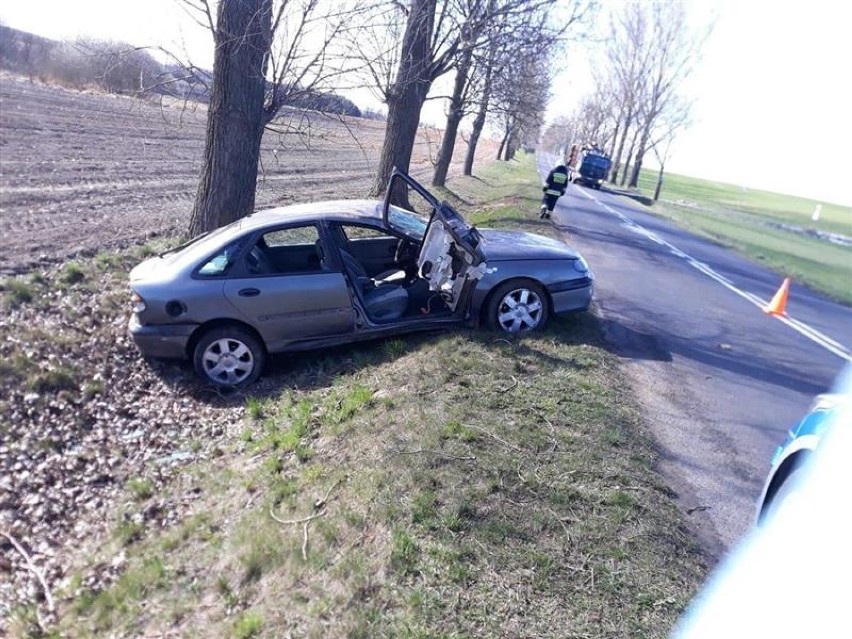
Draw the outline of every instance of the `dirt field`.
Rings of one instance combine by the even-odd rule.
[[[161,234],[182,230],[188,222],[202,159],[206,113],[204,106],[164,105],[131,98],[79,92],[29,83],[24,79],[5,74],[0,77],[0,243],[0,274],[20,273],[40,264],[53,263],[79,253],[94,253],[104,249],[124,246]],[[383,137],[384,122],[313,115],[295,122],[305,134],[278,135],[268,131],[264,139],[257,199],[258,208],[310,200],[364,196],[371,183]],[[415,150],[411,173],[427,180],[431,175],[430,150],[433,156],[440,140],[438,132],[422,130]],[[482,159],[494,157],[495,145],[485,140],[480,146]],[[464,144],[459,140],[456,161],[463,160]]]

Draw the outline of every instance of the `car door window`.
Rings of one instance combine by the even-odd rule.
[[[285,275],[318,272],[324,270],[324,252],[317,227],[313,224],[272,230],[261,235],[246,256],[246,268],[251,275]]]
[[[367,239],[378,239],[382,238],[395,239],[395,238],[383,230],[370,227],[344,224],[340,226],[346,238],[349,242]]]

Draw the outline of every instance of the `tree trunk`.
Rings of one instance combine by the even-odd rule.
[[[506,131],[501,141],[496,157],[497,160],[503,160],[504,150],[507,144],[510,133],[510,128],[509,130],[508,125]]]
[[[639,135],[639,131],[636,131],[633,136],[630,145],[626,158],[627,158],[621,178],[620,185],[624,186],[627,181],[628,175],[630,171],[630,166],[631,158],[633,158],[633,154],[637,139]]]
[[[190,237],[209,231],[252,213],[254,209],[260,146],[265,124],[264,100],[266,63],[271,44],[271,24],[272,0],[221,0],[218,5],[216,30],[214,34],[215,48],[213,84],[208,112],[205,149],[201,176],[189,226]]]
[[[399,67],[396,78],[388,96],[388,116],[385,136],[377,174],[371,193],[380,196],[386,189],[394,167],[407,172],[409,170],[412,152],[418,129],[421,111],[431,85],[431,42],[436,10],[436,0],[412,0],[404,34]]]
[[[644,151],[640,148],[636,155],[628,186],[634,188],[638,188],[638,180],[639,176],[642,166]]]
[[[663,181],[664,171],[664,163],[661,162],[654,194],[653,201],[658,201],[660,196]]]
[[[490,83],[486,79],[486,84],[487,88],[479,106],[479,111],[473,121],[473,128],[470,133],[470,138],[467,143],[467,155],[464,160],[464,175],[473,175],[473,160],[476,155],[476,145],[479,144],[479,136],[482,135],[482,129],[485,128],[485,118],[488,114],[488,101],[491,91]]]
[[[457,69],[453,92],[451,97],[447,122],[442,141],[438,154],[432,184],[436,186],[445,186],[447,175],[453,156],[455,143],[459,125],[464,115],[464,96],[468,81],[473,51],[469,48],[463,52]]]
[[[646,126],[643,131],[638,150],[635,158],[634,165],[629,184],[628,186],[636,188],[638,185],[638,181],[644,157],[648,144],[650,136],[650,126]]]
[[[508,134],[506,143],[505,147],[505,151],[504,160],[508,162],[513,159],[515,155],[517,150],[518,142],[516,132],[514,126],[513,126],[511,131]]]
[[[618,178],[620,166],[626,140],[632,121],[633,113],[632,108],[627,110],[627,113],[625,117],[621,140],[618,146],[617,154],[613,157],[611,182],[615,184]]]
[[[614,131],[612,143],[610,147],[609,155],[610,159],[615,157],[615,148],[618,140],[618,136],[620,131],[621,121],[620,116],[616,123],[616,126]]]

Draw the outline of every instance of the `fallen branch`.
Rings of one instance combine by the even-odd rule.
[[[565,522],[565,518],[564,518],[559,515],[553,510],[550,508],[545,509],[551,514],[562,527],[569,543],[571,540],[571,535],[569,530]]]
[[[430,454],[450,459],[462,461],[472,461],[476,460],[476,457],[471,455],[465,456],[458,456],[449,454],[434,450],[424,449],[418,449],[409,451],[403,450],[394,450],[393,452],[400,455]]]
[[[303,533],[302,555],[304,561],[307,562],[307,550],[309,537],[308,534],[308,530],[310,525],[310,521],[304,522]]]
[[[517,452],[521,453],[525,452],[520,448],[504,440],[487,430],[480,427],[469,425],[467,425],[464,427],[481,432],[509,448]]]
[[[31,557],[16,539],[9,533],[4,531],[0,531],[0,535],[6,538],[23,558],[27,567],[35,576],[41,585],[45,598],[49,613],[55,613],[55,603],[51,592],[43,573],[34,563]],[[36,608],[36,614],[39,625],[44,630],[45,628]]]
[[[514,389],[514,388],[518,386],[519,383],[517,379],[513,376],[511,376],[512,379],[514,383],[505,388],[499,389],[497,389],[498,392],[502,394]]]
[[[286,525],[292,525],[310,522],[314,519],[324,516],[326,514],[325,510],[313,514],[303,518],[288,520],[279,518],[273,511],[273,506],[270,506],[270,516],[279,523]]]
[[[327,507],[328,500],[333,489],[341,483],[344,479],[339,479],[329,487],[324,497],[314,502],[313,506],[314,512],[308,516],[296,519],[283,519],[277,516],[274,511],[274,506],[270,504],[269,514],[272,519],[279,523],[286,525],[290,525],[303,524],[303,535],[302,552],[303,560],[307,562],[307,553],[309,538],[309,527],[311,522],[315,519],[325,516],[327,513]]]

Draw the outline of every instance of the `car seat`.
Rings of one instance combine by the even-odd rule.
[[[345,268],[355,284],[364,304],[368,317],[375,321],[391,321],[397,319],[403,315],[408,305],[408,293],[402,286],[387,282],[379,278],[370,278],[359,261],[346,251],[340,250]]]

